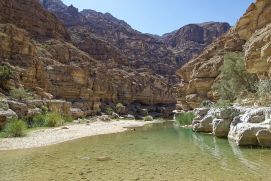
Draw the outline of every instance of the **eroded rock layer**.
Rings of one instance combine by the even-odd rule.
[[[268,0],[258,0],[250,6],[244,16],[240,19],[235,27],[234,27],[226,34],[206,48],[205,51],[178,70],[177,73],[183,80],[176,88],[178,93],[178,108],[186,110],[199,107],[202,101],[207,100],[216,100],[218,97],[214,91],[213,84],[218,80],[220,72],[219,69],[223,64],[224,60],[224,55],[229,52],[245,52],[245,59],[247,70],[248,72],[257,74],[261,80],[262,79],[267,78],[270,74],[271,45],[270,44],[271,30],[270,32],[271,21],[270,17],[271,11],[271,2]]]

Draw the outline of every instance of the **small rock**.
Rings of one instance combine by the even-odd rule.
[[[112,158],[108,156],[100,156],[102,157],[97,157],[96,160],[99,161],[108,161],[112,160]]]

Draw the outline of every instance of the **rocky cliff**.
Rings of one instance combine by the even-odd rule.
[[[127,58],[118,52],[117,48],[105,41],[88,34],[84,34],[84,30],[76,31],[77,34],[70,34],[64,25],[52,14],[44,10],[36,0],[16,1],[11,1],[1,2],[0,6],[2,11],[0,22],[0,37],[1,41],[0,48],[0,56],[1,64],[5,64],[12,68],[14,77],[5,84],[1,85],[4,95],[9,96],[8,91],[13,87],[22,87],[29,89],[37,94],[38,98],[55,99],[63,99],[72,103],[72,107],[79,108],[84,111],[86,115],[92,115],[98,112],[108,104],[114,104],[121,102],[127,106],[127,113],[133,113],[139,109],[141,104],[152,107],[154,112],[160,112],[164,104],[165,107],[174,105],[175,100],[169,80],[159,75],[154,74],[147,70],[136,71],[128,66]],[[85,41],[74,41],[77,35]],[[135,103],[139,104],[136,109],[130,105]],[[155,105],[160,105],[157,110]],[[72,37],[73,42],[69,40]]]
[[[194,58],[202,52],[205,47],[206,47],[219,37],[226,33],[230,28],[230,26],[228,23],[212,22],[205,22],[207,23],[197,24],[193,24],[187,25],[181,28],[180,29],[164,35],[160,38],[174,53],[177,57],[177,62],[178,66],[180,66],[186,63],[193,58]]]
[[[240,18],[236,26],[231,29],[228,33],[217,40],[209,46],[197,57],[192,60],[176,72],[184,80],[176,87],[178,91],[178,105],[179,109],[187,110],[198,107],[203,100],[215,100],[218,98],[212,87],[215,81],[217,80],[220,73],[219,69],[224,61],[224,54],[230,52],[245,52],[245,59],[248,72],[258,74],[259,78],[268,77],[270,66],[269,62],[270,60],[270,25],[271,21],[270,17],[271,9],[271,2],[268,0],[258,0],[250,6],[244,16]]]
[[[13,88],[24,88],[32,91],[36,100],[28,104],[41,106],[40,99],[44,99],[47,105],[47,100],[56,99],[66,100],[62,104],[57,101],[53,103],[65,108],[66,113],[69,106],[71,110],[83,111],[83,115],[94,115],[109,106],[113,108],[119,101],[127,107],[125,114],[136,114],[145,109],[159,116],[164,115],[169,115],[176,102],[173,85],[176,80],[175,71],[177,67],[176,54],[171,48],[158,37],[141,33],[131,28],[126,22],[117,19],[108,13],[104,14],[89,10],[80,11],[72,6],[67,6],[59,0],[27,0],[23,1],[17,0],[0,0],[0,61],[12,69],[12,78],[0,86],[1,97],[10,97],[9,91]],[[210,38],[221,34],[211,33]]]

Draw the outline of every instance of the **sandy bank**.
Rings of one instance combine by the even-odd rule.
[[[121,132],[126,131],[130,127],[139,127],[143,126],[147,124],[155,123],[157,121],[151,122],[129,121],[124,121],[103,122],[99,122],[101,121],[90,123],[89,125],[85,124],[77,124],[66,126],[64,130],[63,127],[40,130],[35,131],[28,133],[27,137],[17,138],[10,138],[0,139],[0,151],[7,150],[22,149],[39,147],[51,145],[60,143],[80,138],[97,135],[105,134],[109,134]]]

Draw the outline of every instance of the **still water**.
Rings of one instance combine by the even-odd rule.
[[[156,181],[203,180],[209,181],[210,180],[218,181],[227,180],[233,181],[238,180],[271,180],[271,150],[265,149],[239,148],[227,140],[215,138],[211,135],[199,134],[193,133],[190,129],[180,128],[175,128],[170,124],[155,124],[136,129],[136,131],[131,131],[115,134],[90,137],[47,147],[22,150],[0,152],[0,181],[45,181],[49,180],[64,181],[75,181],[79,180],[98,181],[109,181],[152,180]]]

